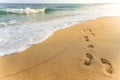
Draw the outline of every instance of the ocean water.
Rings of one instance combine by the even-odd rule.
[[[0,56],[2,56],[18,52],[22,51],[30,47],[31,45],[39,43],[43,41],[53,34],[55,31],[61,29],[66,28],[77,23],[82,22],[88,20],[95,19],[100,17],[115,16],[120,16],[120,10],[119,12],[120,6],[120,4],[0,4]]]

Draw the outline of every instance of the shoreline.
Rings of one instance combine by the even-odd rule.
[[[41,41],[35,42],[33,43],[35,44],[30,44],[30,46],[26,46],[27,48],[21,50],[11,53],[7,53],[1,56],[0,55],[0,59],[2,57],[8,56],[22,52],[26,50],[34,45],[39,44],[43,42],[49,38],[56,32],[60,30],[69,28],[77,24],[83,23],[84,22],[91,21],[102,18],[117,17],[120,17],[118,16],[106,16],[104,17],[98,17],[93,19],[89,19],[84,21],[76,22],[69,24],[64,24],[64,26],[59,29],[55,29],[54,31],[51,31],[51,34],[47,35],[45,38],[40,40]]]
[[[68,4],[68,5],[61,4],[55,5],[47,5],[41,4],[41,7],[43,6],[45,6],[47,9],[46,14],[41,14],[39,13],[31,15],[26,15],[12,14],[12,12],[17,11],[19,12],[19,10],[27,8],[35,9],[39,9],[40,7],[39,5],[32,4],[30,5],[25,4],[24,6],[19,4],[15,5],[7,4],[9,5],[3,4],[5,5],[0,5],[2,14],[0,16],[4,18],[1,18],[0,29],[0,37],[1,35],[0,42],[0,56],[3,56],[4,54],[15,53],[20,52],[24,50],[28,47],[39,42],[45,38],[46,38],[46,36],[50,34],[51,37],[51,33],[55,30],[61,28],[65,25],[67,26],[72,23],[82,22],[84,21],[91,20],[95,19],[99,17],[110,16],[115,16],[119,15],[119,11],[118,13],[117,8],[119,9],[119,4],[96,4],[90,5],[86,4],[72,5]],[[9,9],[10,11],[11,9],[11,13],[9,13]],[[10,6],[13,6],[13,8],[11,7],[10,9]],[[8,11],[8,12],[4,12],[4,11]],[[7,14],[7,18],[6,16]],[[12,15],[14,16],[11,16]]]
[[[119,47],[119,42],[120,37],[119,26],[120,17],[116,17],[112,16],[114,17],[101,17],[94,20],[90,20],[79,23],[66,28],[60,29],[54,32],[53,35],[44,41],[40,43],[32,45],[31,47],[22,52],[16,54],[12,54],[7,56],[0,57],[0,80],[2,80],[5,78],[9,80],[15,80],[19,79],[26,80],[24,79],[43,80],[47,80],[45,79],[54,80],[52,79],[59,80],[63,80],[67,79],[67,80],[71,79],[76,80],[91,80],[89,79],[95,80],[100,77],[102,78],[98,80],[115,80],[120,79],[119,74],[120,74],[119,57],[120,57],[119,52],[120,52]],[[83,77],[86,76],[88,77]]]

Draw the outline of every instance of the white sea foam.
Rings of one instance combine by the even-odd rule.
[[[3,22],[0,22],[0,27],[7,26],[7,23]]]
[[[0,28],[3,27],[10,26],[8,25],[13,25],[19,23],[15,20],[9,20],[11,21],[1,22],[0,23]]]
[[[0,38],[0,56],[2,56],[13,53],[22,51],[29,47],[33,44],[35,44],[43,41],[53,34],[53,32],[59,29],[64,28],[67,26],[69,26],[76,23],[76,22],[73,21],[74,20],[69,17],[63,17],[65,18],[61,18],[48,21],[30,24],[31,23],[26,24],[11,26],[9,26],[5,28],[0,28],[0,33],[1,31]],[[72,21],[69,21],[70,18]]]

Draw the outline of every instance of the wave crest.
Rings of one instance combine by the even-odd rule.
[[[45,11],[46,8],[34,9],[32,9],[28,7],[29,8],[21,9],[23,8],[18,9],[14,8],[9,8],[1,10],[1,12],[7,13],[20,14],[33,14],[42,12],[46,12]]]

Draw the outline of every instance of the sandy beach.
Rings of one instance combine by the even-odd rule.
[[[0,80],[120,80],[120,51],[120,17],[105,17],[103,18],[99,18],[95,20],[91,20],[80,23],[65,29],[60,30],[56,31],[53,35],[43,42],[38,44],[36,44],[24,51],[19,53],[6,56],[2,57],[0,57]]]

